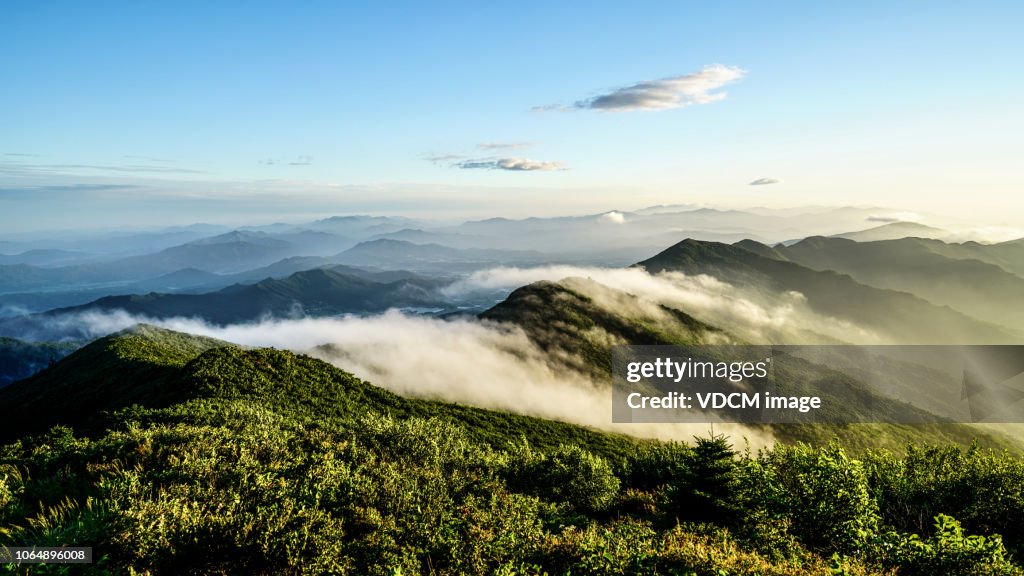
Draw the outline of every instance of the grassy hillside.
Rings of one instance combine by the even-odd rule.
[[[315,359],[275,350],[245,350],[228,344],[144,326],[96,342],[14,388],[0,391],[4,432],[19,439],[0,448],[0,545],[92,545],[97,562],[73,573],[168,574],[761,574],[1018,574],[1024,531],[1017,520],[1024,509],[1024,461],[980,449],[914,448],[902,457],[880,450],[853,459],[840,447],[781,447],[760,454],[738,453],[722,438],[703,438],[693,447],[637,441],[558,423],[440,403],[402,399]],[[64,396],[90,394],[106,397],[104,418],[89,418],[90,410],[50,410]],[[11,404],[29,397],[37,403],[21,410],[35,416],[22,435],[10,430]],[[51,565],[42,573],[72,573]]]
[[[26,434],[38,433],[57,423],[77,427],[86,426],[103,417],[103,413],[139,403],[151,406],[164,406],[187,397],[188,391],[176,386],[173,378],[178,370],[201,352],[226,344],[213,339],[176,333],[150,326],[141,325],[124,332],[92,342],[61,361],[28,378],[0,390],[0,441],[10,441]]]
[[[311,423],[326,416],[318,425],[349,425],[368,410],[380,410],[402,416],[444,414],[465,423],[477,440],[498,443],[521,439],[524,432],[533,444],[556,447],[560,441],[580,442],[605,455],[622,455],[636,444],[627,438],[594,433],[572,425],[441,403],[402,398],[360,380],[320,360],[273,349],[246,350],[221,341],[140,324],[128,330],[95,341],[34,376],[0,390],[0,441],[9,441],[28,434],[37,434],[59,424],[85,434],[101,433],[109,423],[110,414],[136,405],[150,410],[182,403],[244,398],[250,401],[263,401],[298,421]]]

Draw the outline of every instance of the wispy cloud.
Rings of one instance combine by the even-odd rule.
[[[84,192],[97,191],[107,191],[133,189],[138,189],[139,186],[132,184],[75,184],[71,185],[54,185],[37,187],[32,189],[43,192],[71,192],[80,191]]]
[[[277,165],[286,166],[304,166],[313,164],[311,156],[302,155],[297,157],[293,160],[285,160],[273,159],[269,158],[260,160],[257,162],[262,165],[273,166]]]
[[[477,148],[481,150],[513,150],[529,148],[533,146],[533,143],[527,142],[485,142],[477,145]]]
[[[566,170],[567,168],[564,164],[554,161],[545,161],[514,157],[509,157],[505,158],[488,158],[463,160],[452,165],[461,169],[480,169],[514,171],[555,171]]]
[[[425,155],[423,159],[435,164],[447,164],[467,158],[463,155],[457,154],[433,154],[431,155]]]
[[[89,164],[35,164],[15,162],[0,162],[0,174],[11,174],[18,175],[29,174],[71,172],[84,170],[89,171],[102,171],[122,173],[197,174],[207,174],[205,171],[179,167],[144,165],[111,165]]]
[[[174,162],[174,160],[172,159],[156,157],[141,155],[124,155],[123,157],[127,159],[142,160],[150,162],[165,163]]]
[[[699,104],[706,104],[724,99],[727,92],[715,90],[739,80],[745,76],[746,71],[738,67],[716,64],[705,67],[698,72],[656,80],[642,81],[629,86],[615,89],[584,100],[578,101],[570,106],[558,105],[535,107],[540,111],[564,111],[578,109],[608,111],[663,110],[681,108]]]
[[[36,202],[42,199],[52,202],[72,202],[78,200],[92,201],[102,198],[109,198],[126,194],[135,194],[140,191],[148,191],[144,186],[133,184],[119,184],[99,183],[93,184],[76,183],[64,185],[27,186],[6,186],[0,187],[0,202],[21,202],[25,201]]]
[[[922,220],[922,216],[914,212],[893,212],[889,213],[869,215],[865,220],[869,222],[887,223],[902,222],[918,222]]]
[[[462,154],[447,153],[423,155],[424,159],[436,165],[441,165],[463,169],[479,169],[517,171],[549,171],[566,170],[565,166],[561,162],[534,160],[520,157],[505,157],[491,156],[480,158],[475,158]],[[485,151],[508,151],[527,148],[533,145],[532,143],[520,142],[485,142],[477,145],[477,149]]]
[[[754,186],[758,186],[776,184],[780,182],[778,179],[770,178],[759,178],[749,183],[749,185]]]

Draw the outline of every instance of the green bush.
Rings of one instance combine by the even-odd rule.
[[[626,458],[621,476],[623,480],[623,484],[628,487],[649,490],[667,484],[684,472],[687,461],[692,455],[692,449],[688,446],[678,442],[656,443],[651,442],[640,445],[637,450]]]
[[[1024,461],[1017,457],[973,446],[966,451],[957,447],[909,446],[903,458],[880,450],[864,457],[874,497],[879,503],[881,515],[886,524],[905,532],[928,534],[932,531],[931,519],[940,514],[957,517],[970,532],[984,535],[1001,534],[1008,546],[1018,556],[1024,555],[1024,524],[1020,520],[1024,505]]]
[[[873,553],[881,564],[898,567],[900,575],[915,576],[930,576],[939,574],[965,576],[977,575],[982,576],[1018,575],[1023,572],[1012,564],[999,536],[965,535],[958,521],[952,517],[940,514],[934,518],[934,534],[925,540],[914,534],[890,532],[877,538],[872,547]]]
[[[577,512],[590,513],[604,511],[611,506],[619,490],[620,482],[607,461],[575,445],[564,445],[548,455],[531,450],[527,444],[513,448],[508,467],[509,482],[512,487],[551,501],[565,503]]]
[[[771,451],[762,454],[757,466],[748,466],[748,470],[760,485],[751,486],[752,505],[766,510],[770,516],[789,519],[791,532],[808,547],[825,552],[855,553],[876,533],[880,522],[877,505],[871,497],[864,467],[860,461],[848,458],[840,446],[834,443],[824,448],[815,449],[805,445],[788,446],[778,445]]]

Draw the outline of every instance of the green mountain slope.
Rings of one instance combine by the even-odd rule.
[[[707,274],[738,286],[776,292],[796,291],[804,295],[809,306],[819,313],[847,320],[857,325],[880,332],[895,342],[912,344],[1005,343],[1019,343],[1022,337],[1016,332],[978,320],[946,307],[937,306],[910,294],[867,286],[846,275],[826,270],[813,270],[797,263],[764,256],[739,246],[692,240],[685,240],[638,264],[651,273],[674,271],[689,274]]]
[[[480,315],[481,319],[517,324],[544,351],[570,368],[604,380],[611,371],[610,345],[617,344],[704,344],[730,342],[728,335],[678,310],[662,306],[647,309],[635,297],[614,291],[591,280],[572,278],[557,282],[538,282],[515,290],[503,301]],[[614,311],[600,305],[589,295],[596,292],[615,299],[620,308]]]
[[[935,244],[906,239],[872,242],[857,242],[835,238],[812,237],[792,245],[773,248],[789,260],[816,270],[830,270],[851,276],[854,280],[874,287],[909,292],[936,304],[945,305],[985,321],[1005,326],[1012,329],[1024,327],[1024,278],[1013,274],[994,264],[975,259],[948,257],[933,249]]]
[[[97,340],[83,347],[64,359],[29,378],[16,382],[0,391],[0,419],[4,424],[0,431],[0,441],[10,441],[23,435],[43,431],[56,424],[79,426],[92,422],[103,411],[111,411],[138,403],[154,406],[164,406],[183,399],[189,393],[174,383],[173,378],[179,369],[201,352],[227,343],[202,337],[177,333],[146,325],[141,325],[115,335]]]
[[[517,440],[524,434],[538,446],[555,446],[564,441],[582,442],[604,454],[622,454],[635,444],[626,438],[601,434],[567,424],[436,402],[405,399],[359,380],[323,361],[274,349],[244,350],[226,342],[139,324],[131,329],[94,341],[49,368],[0,390],[0,441],[9,441],[24,435],[38,433],[58,424],[89,432],[105,429],[110,413],[135,405],[151,410],[189,401],[241,399],[263,403],[299,421],[324,425],[347,425],[370,410],[405,416],[442,414],[464,423],[478,440],[499,443]]]
[[[971,241],[961,243],[947,242],[935,239],[919,238],[905,238],[902,243],[906,246],[914,245],[917,249],[930,252],[954,259],[966,259],[977,260],[998,266],[1014,274],[1024,277],[1024,239],[1015,240],[993,244],[987,244]]]
[[[396,396],[315,359],[277,350],[246,350],[221,342],[144,326],[92,343],[30,379],[0,391],[0,429],[11,443],[0,447],[0,546],[92,546],[96,562],[69,573],[204,574],[646,574],[824,575],[829,574],[1019,574],[1024,531],[1017,520],[1024,509],[1024,460],[980,449],[914,448],[902,457],[881,450],[853,459],[840,447],[779,447],[757,455],[738,453],[722,438],[702,438],[695,447],[637,441],[556,422]],[[40,571],[63,573],[54,565]]]
[[[973,243],[965,243],[963,246],[973,251],[983,254],[983,260],[999,265],[1006,269],[1019,275],[1024,276],[1024,238],[990,245],[980,245]]]
[[[537,282],[514,291],[506,300],[480,315],[482,319],[513,324],[523,329],[529,338],[562,366],[590,376],[596,382],[610,384],[612,346],[617,344],[695,346],[711,344],[743,344],[732,336],[673,308],[645,305],[635,296],[613,290],[590,280],[572,278],[557,282]],[[801,441],[823,446],[834,438],[857,452],[882,447],[900,451],[909,443],[938,442],[966,445],[976,441],[990,447],[1020,451],[1023,444],[1002,433],[964,424],[863,424],[826,425],[782,424],[756,427],[786,442]],[[853,406],[872,405],[876,415],[886,410],[904,417],[918,410],[878,394],[857,379],[822,366],[793,361],[780,374],[780,380],[791,386],[793,395],[820,395],[824,404],[838,407],[834,417],[839,421],[851,421]],[[822,389],[818,382],[831,382],[829,389]]]

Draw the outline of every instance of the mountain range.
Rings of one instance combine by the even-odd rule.
[[[0,317],[84,304],[105,296],[150,293],[202,293],[221,289],[237,283],[255,283],[268,277],[279,278],[310,268],[344,264],[381,270],[405,269],[427,275],[463,274],[491,266],[531,266],[552,263],[598,266],[627,266],[685,238],[731,243],[747,239],[769,244],[816,235],[838,235],[867,241],[906,235],[947,237],[941,229],[911,222],[891,222],[892,211],[874,207],[721,210],[679,204],[630,211],[616,210],[588,215],[515,219],[495,218],[454,223],[381,216],[340,216],[302,223],[280,223],[231,229],[223,226],[203,224],[149,231],[39,233],[5,240],[0,246],[7,254],[0,254]],[[1019,276],[1024,268],[1012,243],[992,246],[969,242],[950,245],[945,256],[985,260]],[[886,222],[880,226],[863,231],[864,222]]]
[[[86,305],[52,310],[47,315],[55,316],[93,311],[108,311],[119,310],[153,319],[177,317],[198,318],[221,325],[257,320],[263,317],[287,317],[335,315],[347,313],[379,312],[394,307],[443,307],[444,303],[436,293],[439,282],[409,274],[394,280],[378,281],[368,278],[366,274],[352,275],[346,267],[336,269],[318,268],[295,273],[283,279],[268,278],[253,284],[238,284],[213,292],[201,294],[150,294],[104,297]]]
[[[830,270],[814,270],[782,257],[784,247],[771,247],[751,241],[745,241],[732,245],[691,240],[685,240],[636,265],[650,273],[677,272],[693,275],[706,274],[737,286],[778,293],[792,292],[801,294],[809,307],[824,315],[839,318],[876,331],[889,342],[926,344],[993,343],[1012,343],[1021,341],[1019,331],[984,322],[947,307],[938,306],[912,294],[862,284],[850,276]],[[838,239],[833,242],[852,242]]]
[[[43,268],[27,264],[0,265],[0,292],[14,292],[41,289],[51,291],[62,287],[66,289],[126,285],[133,282],[179,272],[184,269],[195,269],[209,273],[231,274],[265,266],[290,256],[311,255],[339,250],[351,245],[347,239],[318,232],[304,232],[275,235],[259,232],[234,231],[167,248],[155,253],[69,266]]]
[[[0,340],[0,367],[23,378],[0,388],[0,489],[0,546],[76,543],[102,551],[104,566],[125,572],[216,573],[371,572],[385,563],[404,572],[489,573],[529,565],[534,573],[605,572],[614,560],[626,574],[639,565],[652,575],[682,568],[698,573],[870,573],[866,566],[929,574],[1008,567],[1024,548],[1019,522],[1022,445],[1011,429],[960,424],[781,424],[746,426],[741,433],[782,442],[757,454],[737,452],[722,435],[696,439],[696,447],[644,440],[553,420],[463,405],[441,391],[419,392],[416,378],[430,375],[424,367],[396,395],[342,370],[355,357],[339,345],[330,365],[295,350],[256,349],[143,324],[84,344]],[[790,245],[743,240],[732,244],[687,238],[617,274],[685,287],[687,279],[710,277],[709,289],[807,306],[823,322],[864,329],[881,341],[921,343],[1018,343],[1023,339],[1010,313],[986,323],[987,306],[1013,306],[1018,244],[974,245],[917,239],[858,243],[842,238],[812,237]],[[191,317],[243,329],[245,321],[451,305],[451,282],[508,257],[543,260],[543,254],[423,245],[379,237],[330,256],[293,256],[229,274],[185,267],[161,275],[152,286],[172,284],[181,292],[107,296],[80,306],[2,320],[3,330],[25,336],[37,326],[73,327],[78,320],[120,310],[148,318]],[[512,355],[526,363],[536,347],[544,372],[586,384],[586,394],[608,393],[611,347],[617,344],[747,344],[696,299],[661,298],[638,283],[617,289],[596,273],[522,285],[475,318],[418,320],[458,339],[483,332],[518,343]],[[931,416],[922,405],[907,406],[893,390],[859,378],[855,369],[796,358],[775,366],[787,393],[823,396],[827,421],[849,421],[865,403],[877,414]],[[241,261],[284,248],[280,237],[244,232],[164,253],[176,265],[209,247],[208,264],[229,271],[232,249]],[[917,365],[891,364],[893,377],[917,387],[931,383],[931,373]],[[433,350],[427,341],[421,351],[389,350],[392,363]],[[855,526],[842,536],[822,538],[822,527]],[[834,551],[838,541],[861,556],[845,560]],[[935,390],[935,406],[964,400]],[[937,513],[935,535],[923,523]],[[143,290],[150,278],[125,284]],[[800,338],[816,339],[813,325]]]
[[[708,324],[673,306],[653,304],[639,296],[608,287],[589,279],[568,278],[559,282],[539,282],[517,289],[505,300],[479,316],[484,321],[516,325],[549,357],[549,362],[565,369],[585,374],[594,382],[610,387],[612,345],[673,345],[688,350],[696,357],[713,352],[714,346],[750,344],[722,329]],[[823,365],[784,355],[773,359],[776,380],[783,394],[821,396],[824,403],[839,408],[829,416],[822,413],[817,417],[844,422],[857,421],[860,407],[871,407],[864,417],[871,422],[880,417],[901,422],[916,418],[923,422],[942,421],[928,410],[935,409],[939,414],[966,417],[959,381],[938,386],[939,374],[896,353],[886,357],[887,373],[899,376],[877,381],[860,380],[857,363]],[[945,424],[929,427],[898,426],[829,428],[793,425],[771,426],[772,434],[787,440],[820,440],[820,433],[836,434],[852,445],[886,445],[894,439],[919,434],[938,436],[951,441],[962,441],[976,436],[978,430],[968,425]]]
[[[967,313],[979,319],[1013,329],[1024,327],[1024,310],[1018,305],[1024,292],[1024,278],[1002,267],[1019,270],[1024,262],[1024,245],[1008,244],[966,246],[916,238],[863,242],[835,238],[812,237],[788,246],[775,246],[775,254],[784,259],[817,270],[831,270],[848,275],[856,281],[872,286],[911,293],[934,303]]]

